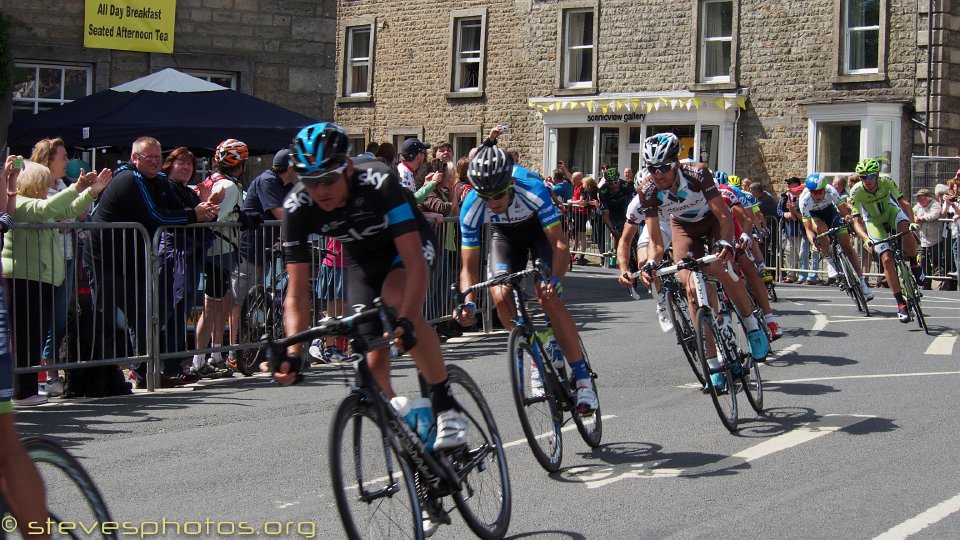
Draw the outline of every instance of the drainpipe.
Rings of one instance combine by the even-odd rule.
[[[930,156],[930,114],[931,94],[932,72],[932,52],[933,46],[932,37],[933,33],[932,29],[933,9],[934,0],[928,0],[928,14],[927,35],[928,45],[927,64],[926,91],[925,102],[926,100],[924,130],[924,154]]]

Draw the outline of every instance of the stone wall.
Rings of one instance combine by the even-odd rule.
[[[14,21],[10,27],[14,60],[42,63],[76,63],[93,65],[96,92],[168,67],[200,71],[234,72],[238,75],[238,90],[312,117],[323,119],[332,117],[334,100],[335,42],[336,0],[177,0],[174,55],[84,48],[84,2],[80,0],[0,0],[0,10]]]
[[[368,133],[373,140],[386,140],[389,130],[401,126],[422,126],[427,140],[443,138],[449,125],[478,125],[485,132],[496,123],[509,122],[514,129],[504,142],[539,166],[543,150],[543,126],[537,114],[525,104],[530,97],[553,95],[557,90],[559,12],[571,2],[541,0],[438,2],[428,4],[406,0],[339,0],[338,6],[340,21],[375,16],[378,22],[373,97],[368,103],[337,103],[335,119],[351,129]],[[837,0],[739,0],[737,82],[722,91],[749,91],[748,105],[738,123],[736,173],[767,182],[806,172],[808,126],[804,104],[868,101],[904,103],[901,176],[908,174],[909,155],[924,152],[910,116],[922,118],[925,91],[926,23],[917,6],[927,0],[888,0],[886,78],[868,82],[836,82]],[[597,91],[603,93],[684,90],[693,88],[694,0],[598,0],[599,33]],[[487,7],[486,87],[484,96],[468,100],[449,99],[445,90],[451,62],[450,10]],[[947,39],[935,71],[932,127],[939,145],[931,150],[955,155],[960,121],[960,53],[955,2],[944,0],[937,20],[944,30],[935,34],[935,40]],[[342,62],[343,28],[337,28],[337,59]]]

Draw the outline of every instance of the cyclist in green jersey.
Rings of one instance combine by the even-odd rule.
[[[849,202],[854,220],[854,229],[868,247],[872,248],[880,259],[886,280],[897,301],[899,322],[908,323],[911,319],[900,286],[889,244],[879,241],[891,234],[917,228],[910,203],[903,195],[891,178],[879,176],[880,165],[877,159],[867,158],[857,163],[856,170],[862,181],[851,189]],[[918,252],[916,240],[913,235],[903,235],[902,240],[903,252],[910,262],[911,268],[918,282],[922,282],[922,273],[916,257]]]

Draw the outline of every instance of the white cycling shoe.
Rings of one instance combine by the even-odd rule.
[[[442,412],[437,415],[437,437],[433,447],[434,450],[441,450],[453,448],[466,444],[468,432],[468,428],[465,416],[455,410],[451,409]]]

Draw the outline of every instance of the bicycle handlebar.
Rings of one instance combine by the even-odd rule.
[[[817,234],[814,239],[818,239],[829,236],[832,236],[847,228],[845,225],[840,227],[833,227],[822,233]]]
[[[686,257],[682,259],[677,264],[661,268],[656,271],[657,276],[672,274],[684,269],[695,270],[701,267],[720,260],[719,255],[711,254],[698,259],[694,259],[691,257]],[[640,274],[637,272],[635,276],[636,277]]]
[[[892,242],[907,234],[913,232],[909,229],[902,232],[895,233],[891,235],[886,238],[872,242],[875,244],[885,243]]]
[[[500,275],[483,282],[477,283],[460,291],[457,283],[451,284],[451,288],[454,292],[457,298],[457,303],[461,305],[467,295],[490,287],[517,283],[525,278],[529,276],[534,276],[538,279],[543,280],[549,278],[552,274],[550,268],[544,265],[542,259],[537,258],[533,264],[533,268],[512,273]]]
[[[396,310],[384,304],[379,297],[374,300],[374,307],[359,312],[351,316],[334,318],[313,327],[284,338],[276,340],[269,336],[262,340],[268,351],[285,348],[295,344],[310,341],[315,339],[333,336],[351,336],[357,334],[358,325],[379,319],[383,325],[384,332],[391,334],[396,321]]]

